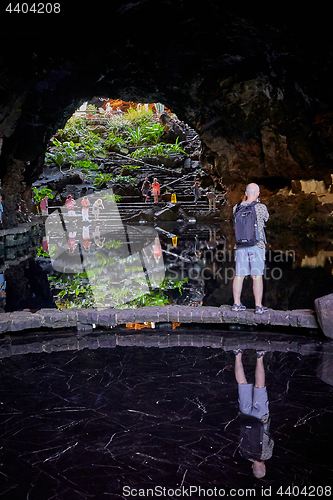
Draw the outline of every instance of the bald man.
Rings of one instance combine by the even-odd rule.
[[[258,235],[257,242],[254,246],[236,248],[236,270],[233,282],[233,294],[234,300],[233,311],[240,311],[247,309],[241,302],[241,293],[245,276],[251,275],[253,282],[253,293],[254,293],[256,313],[261,314],[269,310],[262,305],[263,285],[263,279],[265,260],[265,246],[266,240],[264,231],[265,223],[269,217],[268,211],[266,205],[260,203],[259,198],[260,190],[258,185],[254,183],[249,183],[246,188],[245,195],[241,203],[241,207],[245,207],[255,201],[255,211],[257,222]],[[233,206],[234,214],[238,205]]]

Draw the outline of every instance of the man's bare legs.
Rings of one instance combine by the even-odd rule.
[[[247,384],[247,382],[242,362],[242,352],[239,350],[235,352],[235,377],[238,384]]]
[[[257,359],[255,371],[255,388],[265,388],[265,373],[263,361],[264,354],[263,350],[257,353]],[[247,380],[245,374],[242,361],[242,354],[241,350],[235,351],[235,377],[238,384],[247,384]]]
[[[255,299],[255,306],[262,307],[263,286],[263,280],[262,275],[252,275],[253,283],[253,291]]]
[[[258,388],[264,388],[265,386],[265,373],[263,361],[264,355],[264,351],[261,351],[257,352],[257,359],[255,373],[255,387]]]
[[[233,282],[233,290],[234,304],[238,305],[242,304],[241,303],[240,299],[243,285],[244,277],[242,276],[235,276]]]

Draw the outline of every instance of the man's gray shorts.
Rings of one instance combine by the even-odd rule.
[[[260,275],[264,275],[265,255],[265,248],[259,248],[256,244],[255,246],[247,247],[236,249],[236,276]]]
[[[239,402],[239,407],[241,412],[248,415],[251,415],[260,419],[263,416],[269,413],[269,405],[266,387],[262,388],[258,388],[253,386],[253,384],[238,384]]]

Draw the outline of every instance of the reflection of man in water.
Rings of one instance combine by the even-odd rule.
[[[269,413],[269,405],[265,383],[265,374],[263,360],[265,351],[258,351],[255,373],[255,385],[248,383],[244,372],[242,360],[242,350],[238,349],[235,353],[235,376],[238,384],[239,400],[239,405],[241,413],[240,452],[243,457],[253,462],[252,468],[255,478],[264,478],[266,471],[265,460],[271,458],[274,444],[273,440],[269,438],[269,426],[270,422]]]

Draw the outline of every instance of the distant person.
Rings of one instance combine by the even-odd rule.
[[[255,301],[255,313],[261,314],[269,310],[262,305],[263,285],[263,279],[265,260],[265,247],[266,239],[264,230],[265,224],[269,217],[268,211],[266,205],[260,203],[259,196],[260,192],[258,184],[250,183],[246,188],[245,196],[242,201],[233,207],[236,242],[236,270],[233,282],[233,292],[234,304],[232,309],[235,311],[242,311],[247,309],[241,302],[241,295],[244,278],[246,276],[251,275],[253,282],[253,290]]]
[[[208,193],[207,191],[207,195],[209,203],[209,211],[214,210],[216,210],[216,196],[214,192],[213,191],[209,191]]]
[[[66,206],[68,210],[68,214],[71,216],[75,216],[75,210],[74,210],[76,202],[75,201],[72,196],[73,195],[68,195],[66,200],[65,202],[65,206]]]
[[[151,185],[147,177],[146,177],[144,182],[143,182],[141,190],[142,194],[145,198],[145,202],[147,202],[148,201],[149,191],[151,189]]]
[[[89,207],[90,203],[87,197],[85,196],[84,196],[81,202],[82,210],[82,221],[88,221],[89,223],[89,217],[88,219],[89,213]]]
[[[92,212],[95,217],[95,220],[99,220],[99,213],[100,209],[104,209],[104,206],[101,199],[99,199],[94,202]]]
[[[157,180],[158,179],[154,178],[152,186],[152,192],[154,199],[154,203],[158,203],[158,198],[160,194],[160,185]]]
[[[200,197],[200,183],[199,181],[195,181],[195,182],[192,189],[193,189],[194,199],[194,201],[196,204]]]
[[[269,436],[270,417],[269,416],[269,404],[265,382],[265,373],[263,361],[265,351],[258,351],[255,372],[255,385],[248,383],[245,375],[242,360],[243,349],[234,350],[235,358],[235,376],[238,386],[240,417],[241,426],[240,429],[240,442],[239,449],[242,456],[252,462],[252,467],[253,475],[257,478],[263,478],[266,474],[266,468],[265,461],[271,458],[273,452],[274,442]]]
[[[40,206],[41,212],[43,216],[47,216],[48,214],[48,201],[49,197],[47,196],[45,196],[40,202]]]

